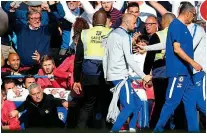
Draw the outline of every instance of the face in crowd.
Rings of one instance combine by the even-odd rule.
[[[69,9],[73,11],[77,8],[78,8],[78,7],[80,3],[79,1],[68,1],[67,4]]]
[[[188,10],[190,11],[186,12],[185,17],[186,15],[186,24],[188,24],[192,23],[192,22],[196,16],[196,10],[195,9],[191,9],[193,10]]]
[[[11,54],[9,54],[7,63],[10,67],[12,70],[17,71],[19,70],[20,66],[20,60],[19,56],[15,53]]]
[[[111,1],[102,1],[101,4],[103,8],[106,12],[110,12],[113,6],[113,2]]]
[[[37,87],[36,87],[30,90],[30,95],[32,98],[34,102],[38,103],[42,101],[43,97],[43,92],[40,86],[39,86]]]
[[[43,70],[45,73],[46,74],[51,74],[53,71],[55,67],[55,65],[52,60],[47,60],[43,62],[42,65]]]
[[[136,45],[147,46],[148,42],[145,40],[140,40],[136,43],[138,44]]]
[[[41,17],[40,13],[36,12],[37,13],[33,12],[35,13],[30,14],[28,20],[29,25],[33,28],[39,28],[41,24]]]
[[[4,86],[6,92],[8,92],[8,90],[12,89],[17,86],[15,84],[14,82],[9,82],[11,83],[6,83]]]
[[[156,18],[150,16],[150,17],[147,18],[145,22],[145,25],[147,33],[150,35],[155,34],[153,33],[157,32],[158,28],[158,23],[156,19]]]
[[[28,89],[28,87],[32,84],[36,82],[35,79],[36,78],[30,77],[32,78],[26,78],[25,81],[24,85],[25,83],[25,88]]]
[[[128,13],[132,14],[136,17],[138,18],[139,14],[139,8],[137,7],[129,7],[127,11]]]

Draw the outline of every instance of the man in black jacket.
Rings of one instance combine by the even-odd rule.
[[[62,128],[65,126],[63,122],[59,119],[57,109],[57,107],[63,106],[66,108],[68,108],[68,102],[62,99],[55,98],[51,95],[46,95],[41,88],[39,84],[35,83],[33,83],[28,87],[29,93],[28,97],[27,97],[25,102],[20,105],[16,110],[11,111],[10,116],[11,118],[17,116],[18,116],[19,112],[21,112],[25,110],[27,110],[27,114],[28,120],[26,128],[42,128],[40,127],[48,128],[52,128],[57,127]]]

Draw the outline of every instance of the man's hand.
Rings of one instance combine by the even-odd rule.
[[[12,72],[11,75],[22,75],[18,72]]]
[[[18,98],[20,95],[20,88],[19,88],[15,86],[13,89],[13,91]]]
[[[58,30],[61,36],[62,36],[62,31],[60,27],[58,27]]]
[[[203,70],[202,66],[196,62],[195,61],[191,64],[192,66],[196,71],[200,71]]]
[[[49,74],[47,75],[49,80],[52,81],[56,80],[54,79],[54,75],[53,74]]]
[[[200,65],[192,59],[184,52],[180,46],[180,43],[176,42],[173,43],[174,48],[174,52],[185,61],[191,65],[196,71],[201,71],[202,70],[202,66]]]
[[[135,45],[138,47],[138,52],[139,54],[143,54],[146,53],[146,49],[145,51],[144,46],[139,45]]]
[[[80,93],[81,90],[82,92],[82,88],[80,82],[74,82],[73,87],[73,91],[74,89],[75,93],[79,95]]]
[[[37,61],[38,63],[40,60],[40,55],[36,49],[35,52],[33,54],[32,59]]]
[[[14,1],[15,2],[10,3],[10,10],[8,11],[12,12],[16,12],[14,11],[20,6],[19,3]]]
[[[10,112],[9,115],[10,118],[18,117],[19,112],[16,110],[14,110]]]
[[[66,107],[64,108],[68,109],[69,103],[66,101],[62,103],[63,107]]]
[[[48,4],[46,3],[42,3],[41,6],[42,9],[47,11],[50,12],[50,9]]]
[[[152,76],[151,75],[147,75],[143,78],[143,87],[146,88],[148,84],[149,85],[151,80],[152,80]],[[149,83],[149,84],[148,83]]]
[[[9,125],[5,125],[7,126],[2,126],[2,130],[9,130]]]
[[[138,36],[142,35],[141,34],[140,32],[135,32],[132,39],[132,44],[136,44],[136,43]]]

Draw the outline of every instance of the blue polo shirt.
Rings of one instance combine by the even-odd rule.
[[[192,66],[183,60],[174,52],[173,43],[176,42],[180,43],[183,50],[189,57],[193,59],[193,39],[186,25],[185,25],[180,21],[178,19],[174,19],[170,25],[168,31],[166,47],[166,73],[167,77],[173,77],[183,75],[190,75],[192,72]]]

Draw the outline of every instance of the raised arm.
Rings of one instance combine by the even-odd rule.
[[[82,5],[84,10],[87,14],[90,21],[91,23],[92,21],[93,15],[95,12],[95,10],[92,6],[89,1],[80,1],[80,2]]]
[[[188,63],[197,71],[203,70],[202,69],[202,67],[196,62],[187,55],[180,46],[180,43],[175,42],[173,43],[174,51],[181,59],[182,59]]]
[[[160,4],[155,1],[149,1],[150,5],[155,9],[162,15],[165,15],[163,14],[170,12],[168,11]]]
[[[66,1],[60,1],[60,2],[62,5],[63,9],[65,13],[65,14],[64,18],[68,21],[72,23],[74,23],[76,20],[76,16],[72,14],[71,10],[68,8]]]

